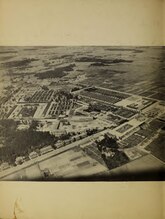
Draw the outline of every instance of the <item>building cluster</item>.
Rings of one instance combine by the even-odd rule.
[[[15,166],[22,166],[29,162],[29,165],[33,165],[31,161],[42,162],[42,159],[50,159],[50,157],[58,155],[74,148],[79,147],[85,155],[90,157],[90,162],[82,164],[88,166],[93,161],[98,161],[94,165],[100,165],[109,170],[120,166],[144,156],[150,153],[146,148],[159,134],[165,125],[164,114],[164,107],[160,101],[153,100],[150,98],[144,98],[138,95],[133,95],[116,91],[111,89],[96,87],[84,86],[77,89],[71,89],[71,92],[53,89],[46,86],[42,87],[23,89],[24,93],[21,92],[21,89],[9,94],[7,99],[2,98],[1,101],[4,105],[0,119],[12,119],[18,122],[18,130],[28,129],[33,121],[37,121],[38,125],[35,131],[48,132],[60,139],[53,145],[45,145],[35,150],[31,150],[27,156],[18,156],[15,160]],[[7,170],[13,166],[7,162],[1,161],[0,170],[2,172]],[[65,139],[63,139],[64,134],[70,136]],[[3,138],[0,143],[3,147]]]

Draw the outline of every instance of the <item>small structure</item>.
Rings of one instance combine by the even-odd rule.
[[[64,142],[60,141],[59,141],[54,145],[58,148],[59,148],[63,146],[64,146]]]
[[[34,151],[30,153],[29,156],[30,159],[33,159],[38,157],[38,153]]]
[[[103,135],[98,137],[98,141],[101,142],[103,140],[104,140],[105,137]]]
[[[15,161],[16,166],[17,165],[21,165],[23,162],[24,164],[25,158],[22,156],[18,157],[17,157]]]
[[[50,152],[54,150],[52,147],[52,146],[49,145],[49,146],[44,147],[40,149],[40,154],[42,155]]]

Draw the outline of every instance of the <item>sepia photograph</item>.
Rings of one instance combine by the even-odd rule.
[[[165,47],[101,46],[24,46],[11,47],[5,46],[0,48],[0,90],[0,180],[25,181],[96,181],[163,180],[165,155],[164,151],[165,141],[165,89],[164,85],[165,79]]]
[[[0,219],[127,219],[163,219],[164,211],[163,207],[165,187],[165,73],[165,0],[35,0],[0,0]]]

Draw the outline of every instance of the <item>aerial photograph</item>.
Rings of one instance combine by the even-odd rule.
[[[97,46],[22,46],[16,47],[0,46],[0,181],[105,181],[164,180],[163,176],[165,171],[165,67],[165,47]]]

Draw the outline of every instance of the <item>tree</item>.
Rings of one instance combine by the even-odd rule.
[[[30,130],[36,130],[39,125],[39,122],[36,120],[32,120],[32,122],[30,126]]]

